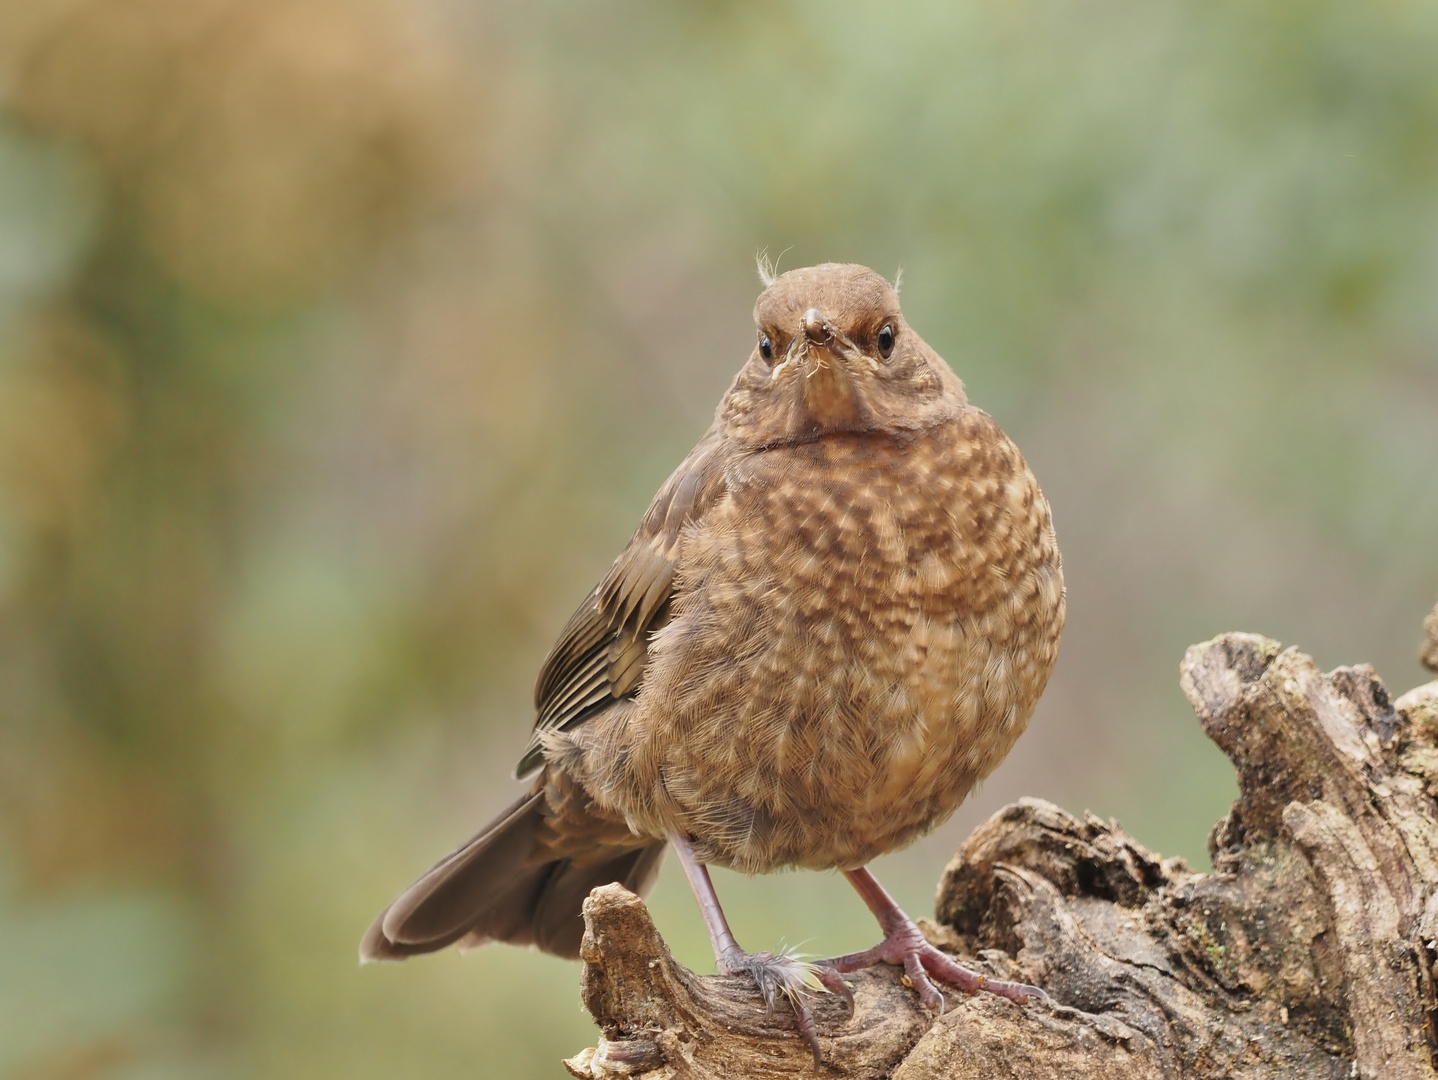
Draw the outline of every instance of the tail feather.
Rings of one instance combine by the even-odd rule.
[[[543,951],[561,956],[578,957],[584,928],[581,912],[583,901],[595,887],[617,881],[633,892],[643,896],[652,885],[666,846],[662,841],[595,863],[566,862],[557,864],[533,908],[534,943]]]
[[[449,938],[417,946],[399,944],[386,938],[382,929],[383,914],[371,924],[360,944],[360,958],[362,963],[402,961],[410,956],[438,950],[460,941],[468,931],[461,931]]]
[[[542,819],[543,793],[536,791],[518,800],[480,833],[438,863],[393,901],[383,916],[383,932],[388,939],[402,945],[419,945],[435,942],[469,926],[499,897],[514,892],[514,873],[524,867],[534,852],[536,830]]]
[[[561,858],[548,857],[540,837],[548,807],[542,787],[518,800],[480,833],[438,863],[396,899],[372,924],[360,945],[361,961],[398,960],[457,944],[462,951],[495,941],[534,946],[557,955],[577,958],[583,930],[581,904],[590,891],[600,885],[616,881],[641,894],[651,886],[665,846],[662,841],[620,846],[598,839],[591,850]]]

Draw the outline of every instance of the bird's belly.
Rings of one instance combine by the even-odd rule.
[[[625,812],[645,831],[685,830],[704,860],[755,872],[785,865],[851,868],[902,845],[943,820],[1006,753],[1025,725],[1052,663],[1062,602],[1061,579],[1039,554],[986,569],[967,560],[962,525],[909,499],[910,479],[890,471],[869,479],[864,500],[826,485],[797,498],[791,492],[782,513],[734,513],[732,527],[711,534],[673,619],[651,642],[651,662],[625,757]]]
[[[1018,702],[1029,695],[1007,678],[1003,631],[988,620],[962,621],[950,613],[849,608],[830,617],[803,617],[774,593],[768,596],[772,618],[756,613],[756,629],[720,669],[696,676],[677,692],[659,757],[664,794],[708,860],[756,871],[784,864],[853,868],[905,843],[950,815],[979,779],[1003,758],[1028,716]]]

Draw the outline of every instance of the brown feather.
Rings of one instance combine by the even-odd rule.
[[[590,803],[567,784],[541,783],[465,844],[439,862],[392,903],[373,923],[360,944],[361,961],[391,961],[457,944],[463,951],[493,941],[535,946],[560,956],[576,957],[583,930],[580,908],[584,897],[596,886],[616,881],[641,894],[651,888],[665,845],[663,841],[638,841],[621,826],[589,818]]]
[[[676,566],[675,555],[683,526],[703,513],[723,492],[723,471],[717,455],[718,439],[712,428],[657,492],[636,533],[607,574],[574,613],[541,668],[534,695],[537,714],[535,733],[516,769],[517,776],[529,775],[542,761],[542,734],[549,730],[564,731],[589,718],[607,703],[629,697],[641,683],[649,637],[666,621]]]

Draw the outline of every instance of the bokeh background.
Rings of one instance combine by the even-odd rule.
[[[356,941],[384,902],[514,795],[509,772],[528,732],[530,681],[554,634],[627,537],[652,492],[698,436],[751,343],[756,251],[796,264],[851,259],[903,277],[907,315],[1025,450],[1052,500],[1069,579],[1070,620],[1052,686],[1015,754],[952,822],[878,869],[914,912],[927,913],[941,865],[976,821],[1022,793],[1116,817],[1150,846],[1206,866],[1205,833],[1234,793],[1229,766],[1203,738],[1175,683],[1183,647],[1228,629],[1255,630],[1304,647],[1326,667],[1369,659],[1396,691],[1422,681],[1414,646],[1438,590],[1438,15],[1433,4],[1214,0],[1025,0],[836,5],[821,1],[529,3],[512,0],[0,0],[0,1076],[22,1078],[563,1076],[557,1060],[594,1040],[577,1000],[578,965],[508,948],[360,970]],[[829,954],[871,944],[873,922],[835,875],[718,876],[742,942]],[[710,969],[702,924],[673,865],[652,897],[657,920],[683,960]]]

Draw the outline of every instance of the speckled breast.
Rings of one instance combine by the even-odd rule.
[[[701,859],[754,872],[785,865],[853,868],[907,842],[944,819],[1004,756],[1027,722],[1054,662],[1064,611],[1062,571],[1047,504],[1020,453],[986,414],[972,408],[939,429],[902,439],[887,435],[839,436],[743,456],[730,467],[728,496],[686,535],[672,619],[651,641],[649,669],[628,728],[634,738],[624,764],[629,817],[647,831],[680,828],[694,838]]]

